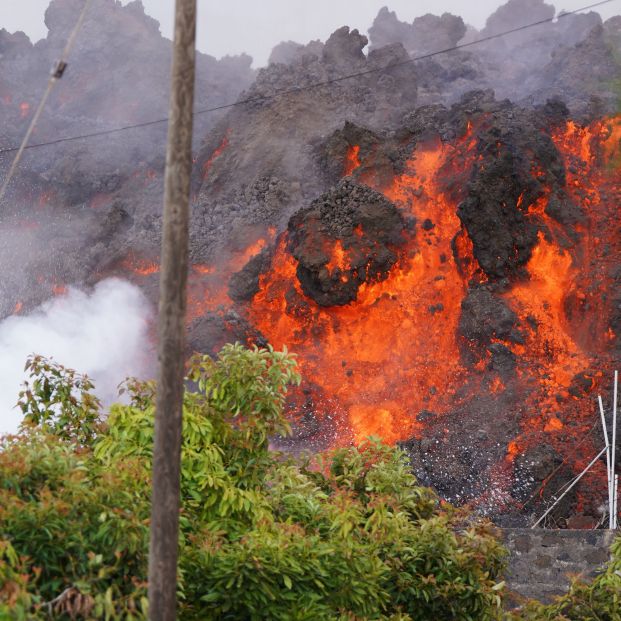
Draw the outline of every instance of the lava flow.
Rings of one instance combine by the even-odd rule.
[[[621,191],[621,177],[613,163],[618,156],[621,121],[612,119],[581,128],[569,120],[549,134],[565,172],[555,186],[534,159],[532,169],[535,191],[526,186],[512,204],[517,216],[533,240],[522,263],[502,278],[477,260],[485,250],[485,239],[473,238],[461,210],[469,184],[486,156],[476,125],[469,122],[465,135],[451,143],[437,139],[420,143],[391,183],[372,189],[355,183],[359,150],[350,147],[344,155],[345,178],[334,195],[325,195],[316,210],[292,219],[288,229],[275,240],[274,230],[235,253],[219,267],[195,265],[190,297],[190,319],[233,309],[260,340],[295,352],[305,382],[300,392],[293,395],[293,419],[299,423],[312,417],[311,435],[321,436],[323,446],[359,442],[372,434],[392,443],[423,436],[431,429],[460,428],[452,413],[474,410],[484,394],[512,431],[494,436],[505,447],[489,470],[497,477],[544,441],[561,455],[591,428],[594,418],[589,396],[610,369],[610,348],[617,342],[612,320],[611,274],[621,253],[621,240],[615,218]],[[234,302],[227,287],[230,279],[263,251],[269,251],[257,275],[257,287],[248,298]],[[464,315],[473,295],[488,301],[490,310],[474,315],[475,337],[464,334]],[[372,210],[384,210],[382,218],[401,218],[399,235],[377,230]],[[574,470],[590,460],[593,444],[585,441],[574,454]],[[479,335],[499,312],[511,326],[492,328],[488,336]],[[333,219],[314,223],[333,204]]]
[[[255,296],[248,311],[249,321],[276,347],[287,345],[298,355],[302,374],[311,384],[319,387],[326,403],[315,402],[316,415],[336,417],[337,442],[360,441],[371,434],[392,442],[412,436],[420,427],[415,414],[424,409],[443,412],[454,402],[456,389],[466,370],[461,364],[456,337],[461,302],[467,288],[467,277],[460,271],[451,245],[463,228],[456,214],[456,197],[449,197],[442,191],[439,179],[446,174],[466,175],[472,160],[467,154],[472,147],[472,138],[466,138],[458,148],[460,157],[452,150],[440,144],[426,146],[416,151],[405,170],[384,193],[401,208],[426,226],[418,227],[399,251],[399,258],[384,281],[364,283],[359,289],[357,299],[346,306],[323,308],[306,298],[296,280],[296,261],[287,253],[285,237],[281,238],[270,269],[261,277],[259,293]],[[347,268],[348,259],[341,243],[336,242],[326,269]],[[297,305],[289,291],[293,283],[301,303]]]

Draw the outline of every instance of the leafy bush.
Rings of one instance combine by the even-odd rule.
[[[24,369],[30,373],[32,382],[25,382],[23,389],[19,394],[18,406],[24,416],[24,423],[78,444],[86,445],[94,441],[101,423],[101,403],[92,393],[94,386],[89,378],[36,354],[28,359]]]
[[[312,459],[296,461],[269,450],[269,437],[289,431],[282,411],[287,387],[299,382],[293,358],[285,352],[228,345],[214,361],[206,357],[193,360],[184,401],[179,589],[181,619],[316,620],[499,620],[503,583],[498,581],[505,554],[487,525],[468,522],[464,515],[439,501],[431,491],[418,486],[403,452],[371,439],[360,447],[342,447]],[[19,399],[28,416],[20,436],[3,440],[0,459],[0,618],[143,619],[146,614],[146,578],[155,386],[151,383],[127,382],[128,405],[113,405],[105,421],[90,394],[89,380],[39,357],[30,367],[34,377]]]

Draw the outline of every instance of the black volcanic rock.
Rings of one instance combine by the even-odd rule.
[[[502,299],[495,295],[486,287],[480,286],[469,290],[461,305],[461,313],[459,325],[459,332],[463,337],[477,345],[487,346],[495,339],[507,340],[511,337],[518,321],[517,315],[510,309]]]
[[[396,207],[382,195],[367,187],[357,185],[347,179],[305,208],[299,211],[291,218],[288,228],[289,237],[288,248],[298,262],[297,274],[304,293],[323,306],[334,306],[347,304],[355,299],[362,282],[383,279],[397,258],[391,247],[402,242],[404,222]],[[338,243],[345,258],[333,266],[329,265],[336,255],[335,247]]]
[[[261,274],[269,265],[272,255],[272,248],[265,248],[262,252],[251,258],[245,266],[238,272],[233,274],[229,282],[228,290],[230,298],[239,302],[250,301],[259,290],[259,278]]]
[[[249,323],[233,310],[218,312],[209,312],[194,321],[189,327],[188,342],[188,355],[196,352],[214,355],[227,343],[239,342],[248,344],[251,340],[261,346],[265,346],[265,341]]]
[[[456,45],[464,36],[466,32],[466,27],[461,17],[445,13],[441,16],[429,14],[415,18],[412,24],[401,22],[395,12],[389,11],[388,7],[382,7],[369,30],[369,34],[372,48],[377,48],[393,43],[402,43],[406,50],[413,55],[423,55],[428,53],[447,49]]]
[[[493,496],[494,465],[506,454],[506,438],[517,432],[517,422],[510,412],[495,395],[479,394],[466,407],[454,409],[443,416],[433,417],[422,411],[417,418],[425,427],[422,437],[409,440],[399,445],[408,453],[414,473],[422,485],[430,486],[439,491],[442,497],[459,504],[479,498],[479,512],[497,514],[498,499]]]
[[[567,200],[563,192],[565,181],[564,165],[549,135],[541,130],[545,125],[536,115],[505,107],[485,118],[477,134],[477,152],[480,157],[475,162],[466,197],[459,206],[458,214],[474,244],[474,255],[487,276],[501,278],[517,273],[529,260],[542,223],[528,212],[528,207],[544,194],[545,188],[551,186],[558,200]],[[534,175],[533,170],[542,171]]]
[[[325,170],[328,181],[334,184],[342,177],[347,167],[347,158],[352,148],[358,147],[358,160],[360,161],[362,170],[367,170],[366,163],[367,157],[372,160],[369,167],[375,173],[381,168],[388,164],[388,175],[394,175],[394,171],[383,155],[382,148],[383,141],[381,136],[366,128],[347,121],[342,128],[338,129],[321,144],[319,155],[321,167]]]
[[[337,30],[329,37],[324,46],[322,52],[322,58],[324,62],[337,67],[345,67],[350,68],[358,63],[364,63],[366,58],[362,50],[367,45],[368,41],[367,37],[359,33],[356,29],[352,30],[347,26],[343,26]]]
[[[539,444],[528,449],[517,456],[515,462],[514,480],[511,492],[513,497],[521,503],[525,503],[529,512],[542,513],[558,495],[558,491],[574,476],[569,468],[563,467],[563,459],[551,446],[544,444]],[[575,502],[576,497],[575,490],[571,490],[563,499],[551,514],[551,519],[557,519],[561,516],[569,514],[571,507]]]

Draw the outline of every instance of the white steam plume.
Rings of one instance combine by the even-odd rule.
[[[148,332],[152,312],[148,302],[139,289],[130,283],[117,279],[108,279],[99,283],[89,295],[71,287],[65,295],[49,300],[27,316],[12,316],[0,323],[0,433],[15,433],[21,420],[21,412],[15,406],[20,386],[25,378],[23,367],[28,355],[35,353],[50,357],[61,364],[87,374],[94,380],[97,394],[105,404],[117,399],[117,386],[128,376],[144,376],[152,370],[153,358]]]

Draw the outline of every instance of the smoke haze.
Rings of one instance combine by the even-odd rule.
[[[71,287],[67,294],[50,300],[26,316],[11,316],[0,323],[0,433],[11,433],[16,431],[22,416],[15,406],[20,385],[25,378],[23,367],[28,355],[35,353],[54,358],[59,363],[89,375],[95,382],[97,394],[106,404],[116,400],[118,384],[128,376],[146,376],[153,362],[147,333],[152,312],[147,300],[137,287],[119,279],[108,279],[99,283],[90,294]]]
[[[383,5],[396,12],[400,19],[411,22],[414,18],[429,13],[437,15],[447,12],[462,16],[466,22],[478,28],[484,27],[486,18],[503,3],[498,0],[480,0],[475,3],[465,3],[461,0],[351,0],[314,0],[271,0],[264,2],[245,0],[230,0],[226,2],[199,2],[199,22],[197,40],[197,49],[217,57],[245,52],[253,56],[255,66],[266,65],[272,47],[281,41],[293,40],[302,44],[317,38],[324,40],[337,28],[345,24],[364,32]],[[35,41],[46,36],[47,31],[42,18],[50,0],[3,0],[0,4],[0,24],[11,31],[23,30]],[[147,13],[160,22],[162,34],[168,38],[172,37],[173,12],[174,0],[142,0]],[[572,0],[563,3],[562,9],[570,11],[589,3],[582,0]],[[596,9],[605,19],[615,14],[617,7],[613,4]],[[122,4],[128,4],[128,0],[122,0]]]

